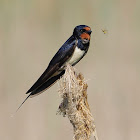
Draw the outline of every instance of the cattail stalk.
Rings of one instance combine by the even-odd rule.
[[[62,98],[62,101],[59,107],[59,110],[58,110],[63,116],[67,116],[70,121],[71,125],[72,124],[74,131],[74,135],[73,140],[89,140],[91,136],[92,133],[93,135],[95,140],[98,140],[96,129],[93,117],[90,111],[89,105],[87,99],[87,88],[88,86],[84,79],[83,75],[81,73],[77,73],[75,69],[71,66],[67,64],[66,69],[64,76],[60,79],[59,86],[59,93]]]

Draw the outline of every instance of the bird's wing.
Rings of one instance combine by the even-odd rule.
[[[44,83],[54,74],[55,74],[60,67],[71,57],[73,53],[77,43],[75,42],[77,42],[73,36],[71,36],[62,46],[55,55],[50,62],[48,67],[40,77],[33,85],[26,93],[26,94],[32,92],[37,89]]]

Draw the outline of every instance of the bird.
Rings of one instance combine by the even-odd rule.
[[[27,94],[29,94],[16,111],[16,113],[29,97],[32,97],[41,93],[46,90],[53,85],[56,81],[60,79],[65,72],[65,67],[67,63],[71,65],[72,66],[76,65],[86,54],[89,48],[90,43],[90,39],[91,35],[92,32],[90,27],[86,25],[79,25],[74,28],[73,33],[70,37],[61,47],[54,56],[50,62],[47,68],[39,78],[31,87],[26,93]]]

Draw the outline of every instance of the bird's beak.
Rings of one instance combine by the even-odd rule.
[[[89,31],[86,32],[90,35],[92,32],[90,29]]]

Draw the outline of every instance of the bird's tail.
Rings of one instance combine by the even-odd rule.
[[[60,77],[65,73],[64,69],[60,74],[51,78],[39,87],[30,93],[20,105],[12,116],[14,116],[17,112],[19,110],[29,97],[33,97],[40,94],[45,90],[46,90],[51,86],[59,79],[60,79]]]
[[[17,109],[12,115],[13,117],[15,115],[22,106],[31,95],[30,93],[20,105]]]

